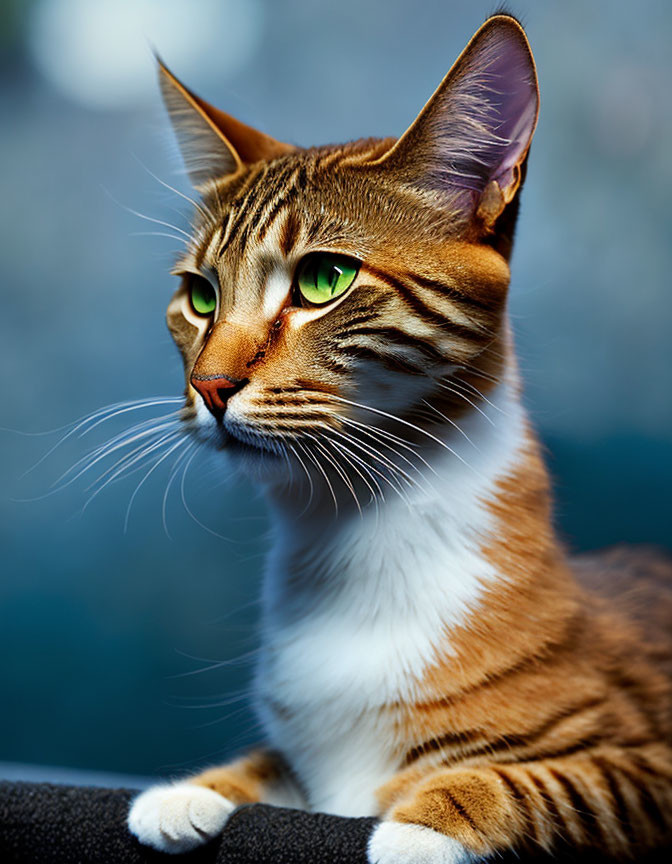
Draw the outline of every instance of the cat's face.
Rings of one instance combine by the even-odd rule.
[[[533,62],[521,29],[511,18],[498,16],[484,25],[408,132],[399,140],[366,140],[342,146],[304,150],[277,142],[238,123],[190,94],[162,67],[162,87],[192,177],[201,195],[189,250],[174,269],[182,281],[168,308],[168,325],[184,359],[187,386],[185,419],[198,438],[242,453],[330,462],[345,459],[354,468],[367,460],[367,443],[412,439],[416,431],[472,405],[446,386],[454,377],[484,394],[500,375],[508,264],[521,172],[536,121],[537,93]]]

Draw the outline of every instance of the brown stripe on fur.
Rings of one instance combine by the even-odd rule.
[[[631,813],[618,781],[618,776],[606,758],[598,755],[592,755],[591,760],[599,773],[599,777],[606,786],[615,819],[627,845],[632,846],[635,842],[635,832],[632,825],[632,821],[637,818],[637,814]]]
[[[323,393],[329,395],[338,395],[339,391],[337,386],[323,381],[319,381],[303,378],[296,378],[296,385],[301,388],[312,392]],[[344,371],[348,371],[346,367],[341,367]]]
[[[467,848],[480,854],[489,854],[504,842],[512,827],[517,831],[524,831],[525,821],[521,813],[517,811],[505,786],[492,772],[471,770],[467,771],[440,772],[431,775],[418,786],[413,796],[401,801],[390,812],[388,817],[398,821],[419,824],[447,834],[463,843]]]
[[[349,335],[351,329],[358,325],[367,323],[380,317],[377,312],[367,312],[369,313],[357,315],[354,317],[347,319],[347,325],[341,329],[334,329],[331,337],[337,337],[347,335]]]
[[[262,243],[266,237],[268,232],[275,222],[279,215],[291,202],[295,195],[294,190],[290,190],[284,198],[279,198],[272,207],[268,215],[261,225],[257,227],[255,238],[256,243]]]
[[[466,807],[446,788],[441,788],[438,793],[446,799],[448,803],[456,812],[461,819],[465,821],[470,829],[476,834],[479,830],[476,822],[472,815],[468,811]]]
[[[430,753],[439,752],[450,746],[459,748],[466,743],[474,740],[483,739],[484,735],[483,730],[467,730],[459,732],[449,732],[442,735],[423,742],[411,748],[406,754],[403,760],[403,765],[408,766],[418,759]]]
[[[635,751],[631,758],[633,763],[639,771],[659,782],[664,781],[672,781],[672,768],[671,755],[668,748],[658,747],[659,752],[654,764],[644,751]]]
[[[426,358],[439,362],[445,362],[445,357],[441,351],[429,341],[412,335],[398,327],[388,326],[360,326],[351,329],[344,338],[350,338],[358,335],[375,337],[385,342],[389,342],[396,346],[405,347],[417,352]],[[350,348],[359,346],[346,346]]]
[[[245,187],[244,199],[239,195],[230,205],[237,217],[231,226],[226,243],[220,247],[220,255],[235,242],[241,250],[244,250],[250,236],[254,231],[259,241],[259,234],[265,235],[273,221],[286,202],[291,200],[293,194],[292,181],[297,173],[296,167],[288,163],[283,169],[278,168],[271,173],[265,165],[259,167],[251,179],[249,187]],[[271,212],[272,219],[266,219],[264,224],[259,225],[261,214],[278,198]]]
[[[609,846],[609,841],[593,809],[577,785],[567,773],[561,769],[550,767],[549,772],[554,779],[563,789],[566,797],[582,823],[582,829],[587,840],[597,846]]]
[[[485,745],[475,750],[468,749],[467,754],[471,759],[475,756],[485,754],[492,756],[501,751],[510,753],[516,748],[529,750],[565,721],[604,704],[604,696],[597,696],[582,700],[559,711],[555,710],[541,724],[529,731],[522,731],[517,734],[500,734],[493,740],[488,740],[486,732],[482,729],[476,729],[451,732],[424,742],[412,748],[405,757],[404,764],[408,764],[428,752],[441,750],[451,745],[458,747],[463,744],[485,738]],[[599,732],[595,732],[587,739],[581,739],[578,743],[567,746],[559,752],[563,755],[585,747],[590,742],[591,746],[600,740]]]
[[[422,287],[437,293],[442,297],[447,297],[455,302],[469,306],[492,313],[493,302],[493,298],[476,297],[461,290],[454,285],[443,282],[437,279],[428,278],[417,273],[409,271],[406,275],[410,279]],[[500,300],[499,296],[495,299]]]
[[[315,165],[315,172],[323,174],[328,172],[331,168],[340,168],[344,156],[348,150],[342,146],[337,146],[332,149],[330,148],[322,155],[318,155]]]
[[[493,768],[494,773],[507,787],[517,806],[522,813],[525,820],[525,830],[529,835],[533,842],[543,847],[547,847],[548,841],[547,837],[542,839],[537,822],[538,811],[533,807],[533,803],[527,790],[522,789],[518,784],[518,781],[513,779],[508,771],[504,767],[499,769]]]
[[[595,732],[584,737],[574,738],[570,738],[572,743],[559,745],[554,748],[550,747],[539,749],[535,749],[532,754],[528,753],[525,758],[533,758],[543,761],[561,759],[584,753],[601,744],[605,739],[603,734],[599,732]]]
[[[543,805],[550,818],[556,832],[564,835],[567,829],[567,824],[555,801],[554,797],[549,790],[545,783],[537,773],[533,771],[529,775],[532,782],[536,788],[543,802]]]
[[[280,249],[285,257],[289,256],[297,241],[301,230],[301,224],[296,212],[291,209],[283,226],[280,241]]]
[[[234,241],[236,236],[247,216],[249,202],[257,192],[257,182],[264,172],[264,168],[261,164],[250,168],[244,178],[242,185],[229,205],[229,210],[231,217],[228,229],[217,252],[217,257],[221,258]]]
[[[416,363],[402,357],[389,353],[382,353],[371,347],[363,346],[342,346],[338,347],[340,353],[355,360],[361,360],[379,363],[389,370],[407,374],[422,374],[422,372]]]
[[[441,328],[447,328],[451,334],[463,339],[479,342],[492,335],[482,324],[475,322],[473,327],[468,327],[452,320],[443,313],[429,306],[406,284],[402,280],[367,263],[362,269],[366,272],[384,282],[394,289],[408,307],[420,318],[425,322]]]
[[[299,180],[303,178],[304,172],[302,168],[290,168],[266,188],[263,203],[259,206],[257,214],[250,217],[250,221],[256,224],[257,231],[255,239],[257,243],[261,243],[264,239],[280,213],[291,206],[299,196]],[[296,227],[297,235],[300,230],[300,222],[296,213],[291,209],[289,218],[297,219]],[[260,223],[261,215],[275,198],[274,204]],[[284,252],[281,239],[280,248]]]
[[[630,765],[627,761],[618,765],[618,770],[628,778],[637,792],[641,811],[646,815],[648,822],[655,830],[658,836],[670,836],[672,832],[669,819],[669,809],[670,801],[668,788],[668,816],[664,815],[656,796],[661,787],[660,778],[658,784],[647,783],[639,774],[638,765]]]
[[[316,423],[328,422],[332,416],[326,411],[315,412],[307,402],[305,410],[301,410],[301,405],[296,406],[298,410],[288,410],[284,407],[282,411],[264,410],[255,410],[251,415],[250,419],[257,422],[278,420],[282,424],[282,428],[291,428],[290,423],[297,421]]]
[[[628,810],[631,816],[630,825],[635,834],[635,844],[653,845],[658,839],[658,832],[651,823],[648,815],[642,805],[639,782],[631,780],[627,774],[614,764],[612,770],[615,780],[620,783],[621,792],[628,803]]]

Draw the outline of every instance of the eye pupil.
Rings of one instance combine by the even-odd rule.
[[[331,271],[330,278],[330,283],[331,293],[333,293],[337,285],[339,279],[343,272],[342,270],[335,266],[333,266]]]
[[[321,305],[343,294],[353,283],[358,273],[360,262],[349,257],[332,253],[312,253],[300,262],[297,272],[296,282],[303,300],[312,305]]]

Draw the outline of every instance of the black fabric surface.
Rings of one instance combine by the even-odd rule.
[[[221,837],[196,851],[179,856],[161,854],[141,845],[126,829],[126,819],[130,801],[136,793],[132,790],[0,782],[0,862],[53,862],[59,864],[152,864],[183,861],[192,864],[333,864],[365,864],[367,841],[375,819],[350,819],[322,814],[314,814],[260,805],[241,807],[232,814]]]
[[[366,818],[356,819],[256,805],[241,807],[232,814],[221,837],[196,851],[179,856],[158,853],[140,845],[126,829],[126,818],[130,800],[136,793],[132,790],[64,786],[45,784],[0,782],[0,864],[42,864],[168,864],[180,862],[187,864],[366,864],[366,843],[376,820]],[[556,862],[592,862],[607,861],[594,851],[582,857],[570,849],[552,858]],[[648,864],[668,864],[672,859],[672,847],[653,855],[637,856],[636,861]],[[493,859],[499,864],[551,861],[547,856],[512,855]]]

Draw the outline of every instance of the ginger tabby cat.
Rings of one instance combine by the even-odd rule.
[[[538,89],[534,62],[523,29],[512,16],[497,13],[480,28],[409,130],[399,139],[371,139],[303,150],[257,132],[199,99],[161,65],[161,90],[199,196],[189,251],[174,267],[182,282],[168,308],[168,324],[184,359],[187,385],[183,421],[196,440],[225,451],[264,487],[275,529],[263,591],[263,641],[254,690],[267,744],[229,765],[142,793],[132,805],[128,825],[142,842],[169,853],[188,850],[219,834],[235,805],[259,801],[342,814],[379,816],[368,850],[370,864],[458,864],[512,849],[594,848],[627,858],[672,838],[672,570],[661,557],[624,551],[572,561],[554,535],[547,471],[524,411],[506,306],[511,246],[527,156],[537,119]]]

